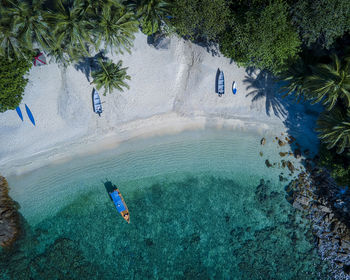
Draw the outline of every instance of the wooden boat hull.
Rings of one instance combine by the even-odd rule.
[[[124,219],[125,220],[129,223],[130,223],[130,216],[128,208],[125,202],[123,197],[120,192],[118,188],[115,188],[114,191],[109,193],[112,199],[112,200],[116,207],[118,211]]]

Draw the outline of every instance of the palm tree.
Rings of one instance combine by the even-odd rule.
[[[350,109],[348,109],[346,113],[343,113],[340,108],[336,107],[330,112],[323,112],[317,122],[318,126],[317,130],[320,134],[319,136],[322,142],[326,143],[328,149],[335,147],[337,147],[337,153],[339,154],[343,152],[345,148],[350,148]]]
[[[134,18],[133,13],[126,10],[126,8],[119,6],[104,5],[96,23],[96,30],[95,34],[97,34],[96,43],[99,46],[102,40],[106,48],[109,47],[112,51],[115,47],[118,51],[122,52],[123,49],[129,52],[133,44],[133,39],[135,38],[134,33],[138,31],[138,22]]]
[[[9,15],[10,15],[18,29],[18,35],[27,46],[28,48],[32,49],[34,42],[38,43],[42,48],[48,48],[50,44],[49,39],[48,30],[48,26],[43,18],[43,9],[42,11],[43,0],[34,0],[30,3],[25,1],[12,1],[8,0],[12,5],[8,10]]]
[[[162,21],[166,20],[166,17],[169,16],[170,12],[170,1],[168,0],[134,0],[132,4],[131,5],[135,10],[137,13],[137,15],[141,18],[141,22],[144,22],[145,24],[150,23],[154,32],[158,31],[157,30],[156,27],[161,25]]]
[[[285,95],[282,96],[285,97],[288,95],[293,95],[298,102],[306,98],[306,94],[305,81],[308,75],[312,74],[311,73],[310,69],[306,63],[304,63],[302,59],[299,59],[294,65],[290,66],[287,70],[280,75],[280,77],[282,80],[282,86],[280,90],[281,93]]]
[[[14,20],[10,13],[9,8],[4,6],[0,6],[0,55],[5,57],[11,60],[15,57],[19,58],[22,57],[27,58],[28,49],[27,48],[28,44],[22,40],[24,39],[19,36],[20,32],[20,27]]]
[[[111,61],[104,61],[100,58],[98,62],[99,66],[99,70],[92,71],[92,74],[93,82],[98,90],[103,87],[105,90],[104,95],[106,95],[107,89],[110,94],[114,88],[120,90],[118,91],[123,91],[123,87],[129,88],[128,84],[126,84],[125,80],[131,80],[130,76],[126,73],[127,68],[122,68],[122,63],[121,59],[116,65]]]
[[[50,25],[53,29],[53,36],[52,40],[56,42],[56,46],[62,46],[62,51],[68,54],[73,59],[77,59],[81,56],[85,55],[89,55],[88,47],[93,44],[91,40],[91,32],[93,25],[86,15],[86,11],[84,8],[84,1],[78,0],[70,2],[68,1],[63,3],[62,0],[57,0],[57,6],[55,11],[49,11],[46,15],[46,19],[49,21]]]
[[[346,102],[348,107],[350,107],[350,64],[349,60],[345,59],[342,62],[336,55],[332,55],[332,62],[329,64],[320,64],[315,67],[312,67],[313,74],[307,78],[304,85],[307,90],[307,99],[313,100],[313,103],[321,102],[325,105],[327,110],[329,111],[333,108],[340,98]]]

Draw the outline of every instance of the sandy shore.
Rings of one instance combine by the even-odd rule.
[[[33,67],[29,75],[29,80],[21,106],[24,117],[23,123],[18,117],[15,111],[10,111],[0,114],[0,173],[4,175],[19,174],[52,162],[66,160],[77,155],[115,147],[121,142],[133,138],[172,133],[190,129],[203,129],[207,127],[253,129],[263,135],[267,133],[279,133],[287,131],[285,124],[290,112],[304,111],[301,107],[290,108],[286,111],[283,104],[276,103],[271,96],[276,90],[276,85],[261,77],[256,81],[256,73],[252,74],[244,68],[239,67],[222,56],[214,56],[204,48],[174,37],[165,41],[163,47],[159,49],[147,44],[147,37],[139,33],[136,37],[131,54],[109,56],[115,61],[122,59],[125,66],[129,67],[128,74],[133,78],[129,81],[130,89],[123,92],[114,92],[105,96],[100,92],[104,111],[100,118],[92,111],[91,96],[93,86],[89,82],[83,68],[76,65],[65,69],[53,63],[40,67]],[[218,68],[225,72],[226,94],[220,98],[215,92],[215,79]],[[24,104],[29,106],[36,120],[34,128],[25,113]],[[237,95],[232,95],[231,86],[233,81],[237,81],[238,91]]]

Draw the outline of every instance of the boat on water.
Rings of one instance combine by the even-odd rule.
[[[32,113],[28,106],[25,104],[25,108],[28,116],[33,125],[35,126],[35,121]]]
[[[18,107],[20,106],[16,107],[16,111],[20,119],[23,121],[23,117],[20,107]]]
[[[224,75],[223,71],[220,71],[218,78],[218,92],[219,96],[220,96],[225,93],[225,88]]]
[[[93,111],[100,116],[101,116],[102,110],[102,105],[99,94],[95,88],[94,87],[92,94]]]
[[[235,81],[233,81],[232,86],[232,90],[233,94],[236,94],[237,92],[237,85]]]
[[[118,211],[127,222],[130,223],[130,217],[128,209],[126,204],[118,188],[115,187],[115,188],[113,191],[109,192],[109,194]]]

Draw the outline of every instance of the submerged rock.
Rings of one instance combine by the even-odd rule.
[[[17,238],[19,234],[20,225],[19,216],[16,203],[9,197],[8,192],[8,183],[4,177],[0,176],[0,246],[7,247],[11,245]]]
[[[263,137],[260,142],[261,145],[265,145],[266,141],[265,137],[264,139]]]
[[[314,169],[309,173],[301,173],[298,178],[292,181],[286,189],[290,191],[287,194],[287,199],[295,208],[300,210],[307,214],[306,216],[312,223],[313,233],[316,237],[316,243],[318,251],[322,258],[332,264],[332,272],[336,279],[350,279],[350,214],[349,210],[350,194],[342,194],[340,189],[325,170]]]
[[[267,158],[265,161],[265,165],[269,168],[273,166],[269,161]]]

